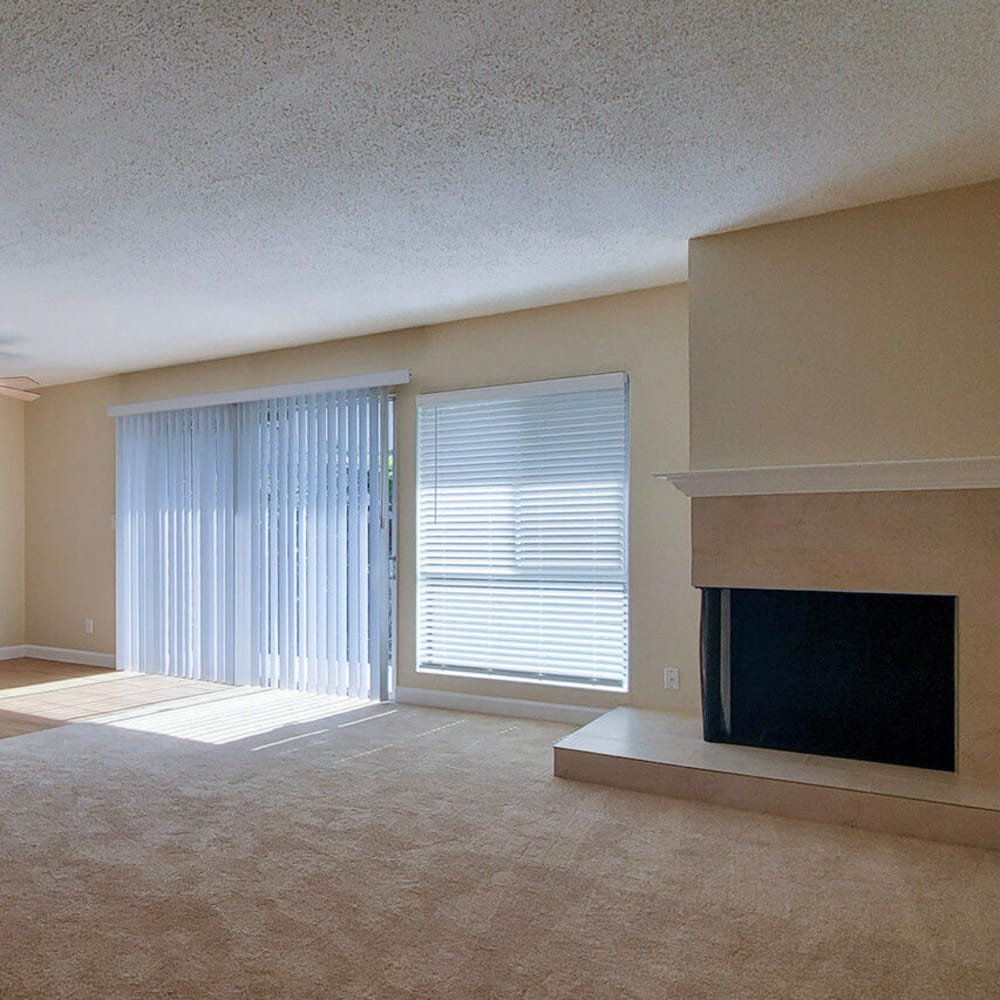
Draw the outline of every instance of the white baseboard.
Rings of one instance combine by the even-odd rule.
[[[21,658],[25,656],[23,644],[22,645],[8,646],[0,647],[0,661],[5,660]]]
[[[91,666],[109,668],[116,668],[116,654],[95,652],[26,644],[19,655],[26,657]]]
[[[413,687],[396,687],[395,698],[397,702],[425,707],[440,708],[486,714],[507,716],[581,725],[589,723],[611,709],[488,696]]]

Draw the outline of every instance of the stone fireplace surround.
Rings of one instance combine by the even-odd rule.
[[[956,733],[956,773],[1000,788],[1000,490],[938,491],[702,498],[692,502],[693,582],[698,586],[713,586],[906,593],[953,594],[957,596]]]
[[[717,587],[951,594],[957,596],[956,774],[933,772],[923,784],[910,769],[851,762],[839,772],[830,763],[829,780],[821,776],[828,760],[796,761],[802,755],[710,744],[699,745],[690,721],[620,708],[591,724],[604,760],[591,760],[593,777],[587,775],[585,727],[556,746],[556,774],[783,813],[1000,848],[1000,458],[972,459],[743,470],[708,470],[663,475],[692,497],[692,583],[700,587]],[[629,776],[625,757],[619,753],[620,781],[616,781],[611,736],[614,721],[645,743],[641,767]],[[662,752],[650,753],[659,724],[672,733]],[[670,773],[652,771],[655,756]],[[746,779],[746,788],[733,783],[737,776]],[[821,769],[807,773],[809,762]]]

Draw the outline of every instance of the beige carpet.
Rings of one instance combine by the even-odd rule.
[[[221,747],[86,722],[0,741],[0,786],[3,794],[0,899],[0,997],[600,997],[951,998],[1000,996],[1000,854],[744,813],[563,781],[551,777],[551,745],[568,727],[401,707],[396,713],[348,727],[344,715]],[[250,748],[304,733],[316,734],[256,751]]]

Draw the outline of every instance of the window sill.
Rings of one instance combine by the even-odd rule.
[[[429,667],[418,666],[414,669],[417,674],[459,678],[490,682],[503,682],[517,684],[525,684],[562,690],[567,689],[582,690],[611,695],[626,695],[629,691],[627,681],[620,686],[567,680],[562,681],[551,678],[528,675],[518,675],[451,668]]]

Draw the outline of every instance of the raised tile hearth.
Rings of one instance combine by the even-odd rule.
[[[620,706],[559,741],[554,747],[554,768],[556,776],[738,808],[960,844],[1000,849],[1000,791],[990,785],[953,773],[706,742],[702,739],[701,720]]]

